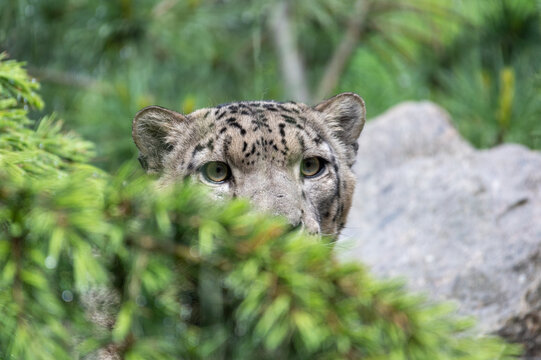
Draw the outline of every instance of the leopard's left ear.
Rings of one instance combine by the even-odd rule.
[[[366,110],[364,100],[358,95],[354,93],[348,92],[339,94],[316,105],[314,109],[321,112],[325,115],[325,120],[333,127],[335,135],[347,146],[350,151],[350,165],[353,164],[358,147],[357,140],[365,124]]]

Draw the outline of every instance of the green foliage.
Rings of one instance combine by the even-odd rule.
[[[43,107],[43,103],[40,97],[34,92],[38,87],[37,82],[33,81],[29,82],[26,74],[17,62],[11,60],[5,60],[7,56],[3,53],[0,53],[0,61],[3,61],[3,65],[0,74],[0,109],[5,110],[20,104],[29,105],[40,109]]]
[[[134,153],[129,134],[132,115],[144,106],[156,104],[187,112],[198,108],[236,100],[270,99],[287,100],[281,77],[279,56],[273,44],[269,16],[276,1],[256,0],[229,1],[215,0],[152,1],[148,0],[99,1],[83,0],[18,0],[0,2],[0,43],[12,56],[27,61],[32,74],[41,81],[47,106],[45,113],[56,112],[68,121],[65,125],[97,144],[97,155],[93,163],[107,170],[116,169]],[[539,6],[530,0],[444,2],[440,0],[364,0],[370,4],[360,39],[336,90],[358,92],[366,99],[369,117],[374,117],[400,101],[433,99],[450,111],[460,131],[477,146],[486,147],[505,141],[516,141],[534,148],[541,147],[539,64]],[[333,54],[346,32],[348,22],[357,0],[289,0],[294,31],[305,68],[309,87],[316,88]],[[500,119],[500,74],[509,66],[515,75],[515,85],[505,121]],[[479,83],[479,78],[490,78],[483,84]]]
[[[483,16],[476,21],[476,32],[465,32],[455,39],[443,53],[441,60],[449,70],[440,72],[437,76],[441,85],[441,92],[436,98],[449,109],[462,133],[467,134],[472,142],[479,147],[489,147],[506,142],[518,142],[537,149],[541,148],[541,67],[538,59],[541,54],[541,11],[534,2],[505,0],[490,6],[485,6]],[[450,55],[460,53],[460,57]]]
[[[541,149],[541,64],[538,60],[541,55],[541,9],[536,1],[522,0],[480,1],[453,2],[453,8],[445,10],[448,16],[453,19],[454,27],[447,23],[427,29],[418,36],[409,37],[414,42],[402,47],[410,54],[409,58],[395,55],[396,50],[389,50],[385,42],[371,48],[360,47],[341,81],[340,90],[356,90],[365,97],[369,112],[373,116],[406,99],[432,99],[448,110],[461,134],[478,147],[487,148],[506,142],[517,142],[535,149]],[[387,28],[391,34],[409,31],[410,23],[406,22],[407,27],[391,23]],[[423,41],[431,32],[439,40]],[[387,47],[386,56],[378,54]],[[400,14],[403,21],[407,14]]]
[[[471,322],[456,319],[448,307],[431,303],[407,293],[399,283],[375,280],[358,264],[337,262],[331,244],[287,227],[283,220],[253,213],[245,201],[238,200],[218,205],[207,198],[203,189],[187,183],[174,188],[157,190],[150,180],[126,165],[115,175],[109,175],[88,164],[92,151],[92,145],[75,135],[62,132],[58,122],[49,117],[42,120],[36,130],[32,130],[25,110],[13,102],[5,101],[0,113],[0,310],[0,357],[20,359],[71,359],[95,353],[101,348],[114,346],[124,359],[232,358],[291,359],[511,359],[516,350],[498,339],[474,336]],[[37,106],[40,102],[31,82],[24,78],[17,62],[0,61],[0,73],[5,74],[8,84],[19,83],[2,94],[5,100],[24,95],[30,105]]]

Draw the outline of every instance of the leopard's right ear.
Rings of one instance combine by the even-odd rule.
[[[185,127],[187,120],[185,116],[174,111],[157,106],[148,106],[139,111],[135,116],[132,125],[132,136],[135,143],[140,152],[139,156],[139,160],[143,168],[149,173],[158,173],[162,171],[163,167],[163,157],[173,149],[175,134],[180,134]]]

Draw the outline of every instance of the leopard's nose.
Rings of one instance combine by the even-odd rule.
[[[289,195],[282,192],[277,192],[273,193],[267,189],[261,189],[250,196],[250,200],[255,208],[267,212],[271,214],[285,217],[291,225],[296,226],[300,225],[302,219],[299,201],[291,194]]]

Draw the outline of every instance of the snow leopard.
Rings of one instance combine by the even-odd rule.
[[[134,117],[132,135],[139,152],[139,161],[147,173],[158,174],[160,187],[189,178],[207,185],[216,198],[228,198],[243,197],[249,199],[255,208],[268,213],[285,217],[291,225],[301,227],[310,233],[337,238],[345,223],[352,201],[355,184],[355,177],[352,170],[358,147],[358,139],[364,126],[366,113],[364,101],[359,95],[350,92],[339,94],[314,106],[309,106],[299,102],[255,101],[240,101],[197,110],[187,115],[158,106],[148,106],[139,111]]]

